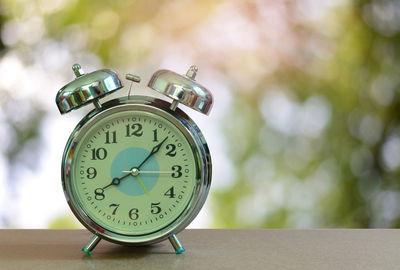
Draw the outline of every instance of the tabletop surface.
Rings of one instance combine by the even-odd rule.
[[[93,251],[92,255],[85,254],[80,250],[92,236],[87,230],[0,230],[0,270],[17,269],[130,269],[261,269],[353,269],[360,269],[364,270],[373,269],[400,269],[400,230],[374,230],[370,229],[350,230],[337,229],[309,230],[269,230],[265,229],[247,230],[210,230],[185,230],[177,235],[186,250],[183,254],[177,255],[168,241],[145,247],[135,247],[121,246],[102,240]]]

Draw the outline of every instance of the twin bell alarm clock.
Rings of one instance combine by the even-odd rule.
[[[184,76],[168,70],[160,70],[154,73],[149,82],[148,87],[170,98],[171,102],[149,96],[129,95],[101,103],[102,98],[122,88],[123,85],[116,71],[109,69],[104,69],[85,74],[80,65],[76,64],[72,67],[77,78],[59,90],[56,97],[56,103],[62,115],[83,106],[93,104],[94,108],[77,125],[68,139],[62,158],[62,185],[67,201],[76,218],[94,235],[82,250],[89,255],[101,239],[124,245],[148,245],[168,239],[178,255],[184,251],[176,235],[186,227],[197,216],[207,197],[211,182],[211,158],[207,144],[200,130],[191,118],[177,107],[181,104],[207,115],[213,106],[212,93],[194,80],[198,69],[193,65]],[[126,79],[136,82],[140,82],[140,77],[128,73]]]

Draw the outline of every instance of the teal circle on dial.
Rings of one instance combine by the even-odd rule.
[[[145,149],[136,147],[132,147],[124,150],[119,153],[114,159],[111,166],[111,178],[109,179],[119,178],[127,174],[122,172],[124,171],[133,169],[132,164],[137,164],[136,166],[140,164],[150,153],[150,152]],[[117,187],[117,189],[127,195],[132,196],[139,196],[147,193],[146,191],[150,192],[156,184],[159,177],[159,173],[149,173],[143,174],[143,173],[136,176],[130,175],[120,183]],[[159,171],[159,166],[156,158],[152,158],[147,161],[140,169],[140,171],[149,172],[155,172]],[[142,187],[145,186],[146,190]]]

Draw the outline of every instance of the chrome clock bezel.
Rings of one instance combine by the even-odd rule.
[[[93,110],[80,121],[70,136],[65,148],[62,161],[62,184],[65,196],[69,206],[76,217],[88,230],[102,238],[115,243],[133,245],[146,245],[162,241],[186,228],[197,215],[205,203],[211,183],[211,173],[212,167],[211,158],[207,144],[202,133],[195,123],[183,111],[178,108],[173,111],[169,108],[171,104],[163,100],[145,96],[135,96],[114,99],[101,105],[101,108]],[[73,165],[75,151],[84,135],[97,121],[109,115],[123,111],[146,111],[157,115],[169,121],[173,124],[180,130],[187,140],[192,150],[195,160],[196,174],[196,182],[194,191],[190,200],[183,212],[171,223],[161,229],[145,235],[127,235],[114,232],[103,227],[92,220],[80,204],[73,191],[73,186],[71,182],[73,177],[71,169]]]

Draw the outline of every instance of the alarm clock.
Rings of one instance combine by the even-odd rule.
[[[184,250],[176,235],[191,223],[200,211],[207,197],[211,182],[212,163],[209,150],[205,139],[196,123],[177,106],[182,104],[204,114],[209,114],[213,104],[212,93],[194,80],[198,69],[193,65],[184,76],[169,70],[159,70],[152,75],[148,87],[170,98],[171,102],[148,96],[130,95],[113,99],[101,104],[100,99],[122,88],[123,84],[117,73],[111,69],[104,69],[85,74],[79,64],[75,64],[72,68],[76,76],[75,80],[69,83],[59,90],[56,96],[56,103],[61,115],[89,104],[93,104],[95,108],[86,115],[77,125],[67,141],[62,159],[61,171],[62,185],[67,202],[76,218],[94,235],[81,250],[89,255],[101,239],[124,245],[148,245],[168,239],[178,255]],[[126,79],[140,83],[140,76],[127,74]]]

